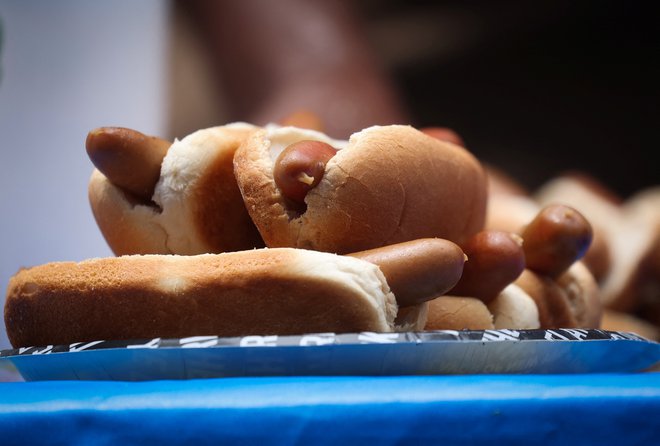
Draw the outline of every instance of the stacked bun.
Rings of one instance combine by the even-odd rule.
[[[433,138],[409,126],[374,126],[352,135],[348,142],[330,141],[321,134],[289,127],[281,128],[267,128],[252,134],[235,155],[235,173],[249,212],[268,246],[290,246],[342,253],[347,253],[425,237],[438,237],[461,243],[483,228],[487,198],[486,177],[480,164],[468,151],[459,146]],[[301,140],[317,140],[329,143],[339,150],[327,161],[321,181],[304,196],[304,210],[292,206],[275,183],[274,171],[282,150]]]

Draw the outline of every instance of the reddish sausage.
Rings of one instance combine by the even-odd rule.
[[[557,277],[565,271],[576,261],[584,256],[591,243],[593,235],[592,227],[583,215],[573,208],[563,205],[549,205],[541,210],[537,215],[522,232],[523,244],[527,267],[531,270],[550,277]]]
[[[336,149],[328,144],[319,141],[303,140],[290,145],[283,150],[276,160],[273,173],[275,182],[282,195],[295,203],[302,204],[307,193],[320,182],[325,171],[325,165],[336,153]]]
[[[468,258],[461,278],[457,285],[448,294],[459,296],[475,297],[487,303],[493,300],[505,287],[511,283],[521,274],[525,267],[525,260],[522,245],[522,241],[519,236],[507,232],[491,230],[484,230],[472,236],[462,248]]]
[[[160,175],[161,164],[171,143],[158,137],[148,136],[131,129],[116,127],[101,127],[89,132],[86,141],[86,148],[88,155],[95,167],[107,177],[109,181],[145,200],[151,200]]]
[[[400,306],[407,306],[416,305],[432,299],[444,294],[456,284],[461,276],[465,259],[465,255],[459,246],[448,240],[433,238],[425,238],[391,245],[350,254],[349,255],[371,262],[379,266],[385,277]]]

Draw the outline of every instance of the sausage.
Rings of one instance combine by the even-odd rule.
[[[106,176],[110,182],[146,201],[151,200],[160,175],[161,164],[171,143],[158,137],[148,136],[132,129],[117,127],[101,127],[89,132],[86,141],[86,147],[87,153],[94,166]]]
[[[439,140],[446,141],[456,144],[462,147],[465,147],[465,143],[461,136],[457,133],[451,129],[446,127],[425,127],[420,129],[420,131]]]
[[[537,273],[554,278],[559,276],[575,262],[584,256],[591,243],[593,235],[592,227],[583,215],[573,208],[565,205],[556,204],[545,206],[525,228],[522,233],[523,245],[527,268]]]
[[[353,253],[349,255],[378,265],[383,273],[398,303],[401,307],[416,305],[435,298],[444,294],[456,284],[461,276],[465,259],[465,255],[459,246],[450,241],[437,238],[424,238]]]
[[[292,144],[285,148],[276,160],[273,173],[275,182],[283,196],[297,204],[303,204],[305,197],[309,191],[319,183],[323,176],[326,163],[336,154],[337,150],[329,144],[318,141],[304,140]]]
[[[484,230],[471,237],[462,247],[468,258],[459,282],[448,294],[459,296],[475,297],[487,303],[491,302],[504,288],[515,280],[523,271],[525,267],[525,258],[520,237],[515,234],[501,231],[489,230]]]

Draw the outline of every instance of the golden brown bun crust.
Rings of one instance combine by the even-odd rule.
[[[362,260],[330,254],[284,248],[255,250],[215,255],[185,256],[130,256],[87,260],[79,263],[59,262],[22,270],[10,279],[5,308],[5,321],[9,338],[13,346],[32,346],[107,339],[134,339],[156,337],[180,337],[196,335],[237,336],[241,335],[294,334],[321,332],[392,331],[397,305],[380,270],[374,265]]]
[[[459,244],[484,227],[488,183],[483,168],[471,154],[463,148],[428,136],[409,126],[374,126],[352,135],[348,145],[337,153],[327,164],[323,179],[306,197],[307,211],[298,217],[290,212],[273,180],[273,162],[269,153],[268,131],[255,132],[237,152],[234,160],[236,176],[248,209],[267,246],[291,246],[330,252],[347,253],[420,238],[444,238]]]
[[[167,246],[167,235],[165,231],[157,222],[158,211],[153,205],[139,202],[127,193],[110,182],[102,173],[95,169],[92,174],[88,186],[88,195],[92,211],[98,226],[108,245],[116,255],[135,254],[167,254],[171,252]]]
[[[162,208],[160,219],[170,236],[169,245],[172,253],[189,255],[241,250],[265,246],[247,211],[233,172],[233,159],[235,152],[242,142],[259,127],[244,123],[234,123],[197,131],[174,143],[163,161],[160,180],[156,188],[154,199]]]
[[[475,330],[485,330],[494,328],[492,315],[484,303],[479,299],[467,297],[447,296],[441,296],[429,302],[428,317],[425,330],[460,330],[464,329]]]

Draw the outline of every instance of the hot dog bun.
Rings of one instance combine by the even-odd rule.
[[[576,262],[565,272],[555,279],[527,270],[513,283],[502,290],[495,299],[486,304],[481,299],[450,295],[442,296],[429,302],[429,313],[425,330],[450,329],[454,330],[467,329],[477,330],[490,329],[533,329],[572,328],[600,328],[602,308],[597,285],[592,275],[582,262]]]
[[[470,153],[461,147],[435,139],[409,126],[373,126],[352,135],[348,142],[332,141],[323,134],[289,127],[263,129],[253,133],[237,151],[234,160],[234,171],[248,210],[267,246],[288,246],[340,253],[359,251],[423,237],[439,237],[459,244],[483,228],[486,209],[487,182],[482,166]],[[319,140],[340,149],[327,163],[324,174],[317,186],[310,190],[305,199],[306,209],[303,213],[290,206],[274,181],[273,172],[276,159],[284,148],[300,140]]]
[[[564,273],[556,279],[539,274],[527,269],[522,274],[514,283],[532,298],[537,306],[539,315],[540,327],[545,329],[578,327],[583,328],[599,328],[602,308],[598,287],[592,275],[582,262],[576,262]]]
[[[135,339],[155,337],[182,337],[196,335],[214,335],[225,336],[369,331],[388,332],[395,330],[396,303],[384,277],[376,265],[356,258],[299,249],[279,248],[193,256],[153,255],[93,259],[81,262],[57,262],[21,270],[10,280],[5,308],[5,320],[9,339],[14,347],[67,343],[105,339]],[[414,324],[407,327],[420,330],[425,321],[420,319]]]
[[[234,152],[247,136],[258,128],[241,122],[227,125],[200,130],[172,144],[166,154],[161,167],[161,173],[151,201],[140,200],[114,184],[98,171],[94,170],[89,185],[89,200],[98,225],[110,247],[116,255],[135,254],[165,254],[170,253],[188,255],[240,250],[264,246],[262,241],[246,210],[233,173],[233,160]]]
[[[494,328],[492,315],[484,303],[479,299],[468,297],[446,296],[441,296],[429,302],[428,315],[427,322],[425,326],[425,330],[461,330],[465,329],[474,330],[485,330]]]
[[[159,215],[158,208],[153,204],[143,202],[112,183],[99,170],[94,169],[90,178],[88,186],[88,196],[96,222],[111,250],[117,255],[134,254],[166,254],[171,252],[167,245],[167,234],[158,221]]]

